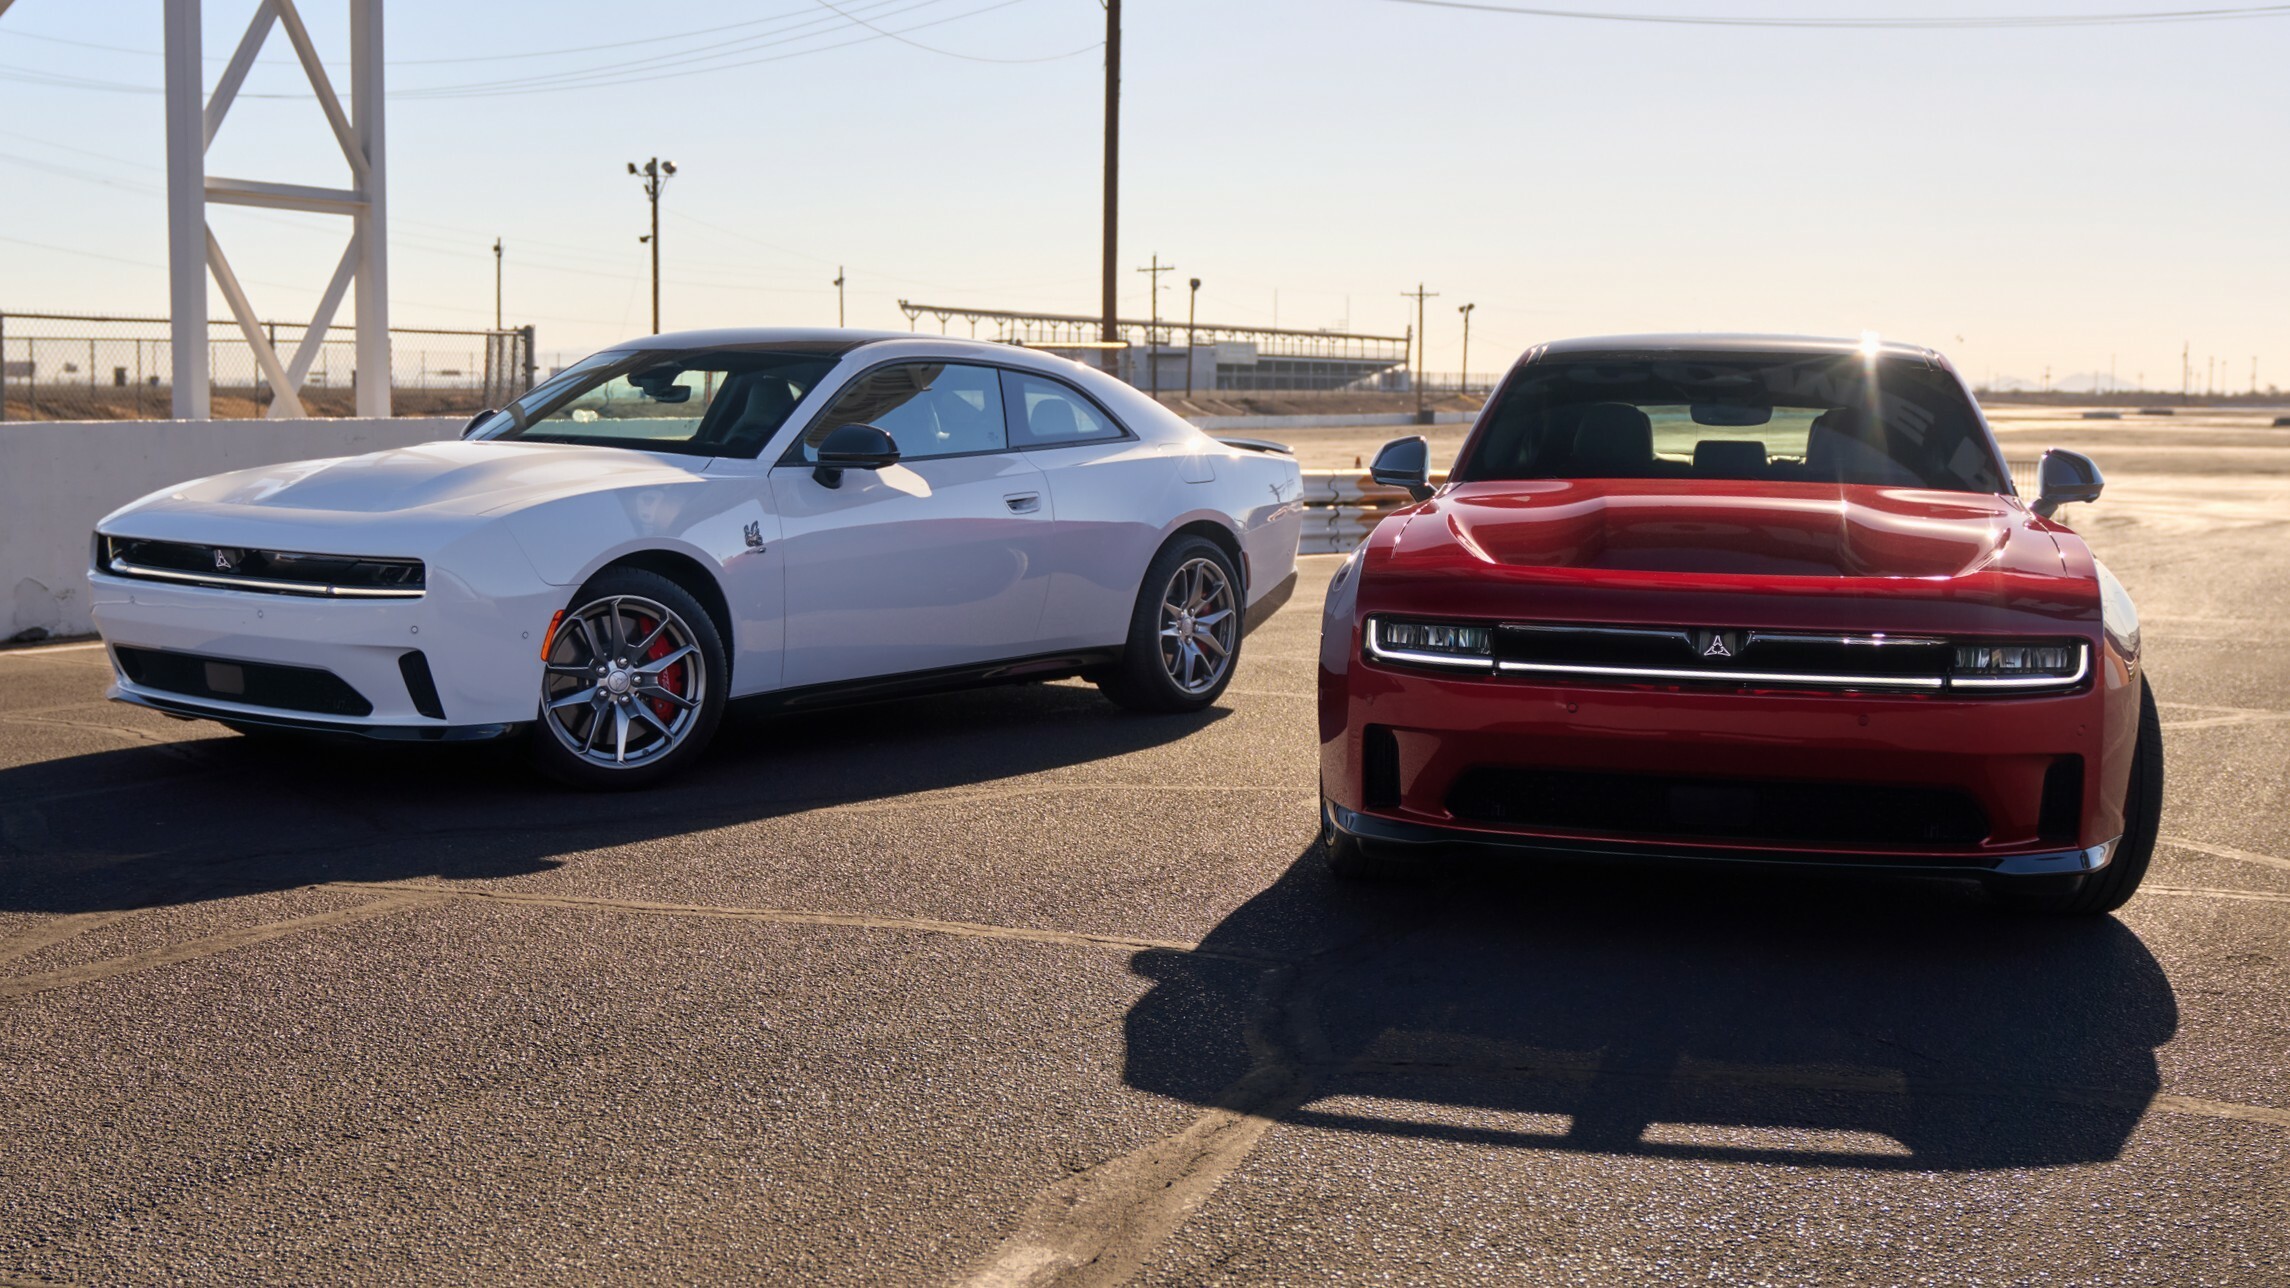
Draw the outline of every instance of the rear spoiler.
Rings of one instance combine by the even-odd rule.
[[[1289,445],[1259,439],[1240,437],[1219,437],[1216,441],[1228,446],[1244,450],[1283,455],[1293,455],[1293,450]]]

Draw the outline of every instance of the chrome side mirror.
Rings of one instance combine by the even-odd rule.
[[[1380,449],[1370,468],[1370,477],[1375,483],[1405,489],[1415,502],[1427,499],[1435,493],[1429,482],[1429,442],[1420,435],[1390,441]]]
[[[2080,453],[2052,448],[2044,453],[2038,466],[2038,496],[2030,508],[2036,515],[2049,519],[2063,504],[2096,501],[2103,491],[2104,478],[2094,461]]]

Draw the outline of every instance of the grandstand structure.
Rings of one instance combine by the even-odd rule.
[[[1393,390],[1407,388],[1413,333],[1396,336],[1168,320],[1119,319],[1117,341],[1103,339],[1104,320],[1094,316],[981,309],[901,300],[899,306],[915,330],[928,318],[944,333],[961,324],[969,336],[1052,352],[1109,370],[1134,386],[1168,392]]]

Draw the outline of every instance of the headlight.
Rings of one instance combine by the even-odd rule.
[[[1431,622],[1374,617],[1367,622],[1367,651],[1373,660],[1492,671],[1494,631],[1487,626]]]
[[[2081,683],[2088,671],[2088,645],[2081,641],[2054,640],[2050,641],[1989,641],[1955,644],[1949,686],[1961,689],[2022,689],[2065,688]]]

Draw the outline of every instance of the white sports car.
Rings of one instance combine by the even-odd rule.
[[[1002,681],[1083,675],[1125,707],[1168,712],[1209,705],[1230,681],[1244,634],[1292,588],[1301,517],[1301,473],[1284,448],[1210,438],[1125,383],[1057,357],[982,341],[841,331],[734,330],[645,337],[586,359],[469,426],[462,440],[221,474],[152,494],[104,518],[95,537],[92,611],[118,672],[111,696],[187,719],[389,738],[480,739],[526,732],[541,767],[581,786],[635,785],[662,777],[705,747],[729,699],[805,704]]]

